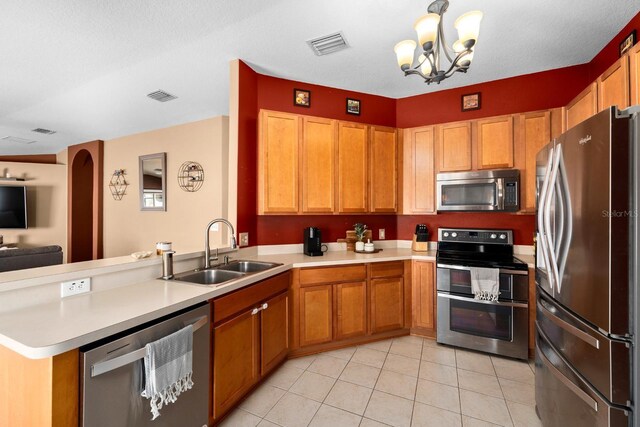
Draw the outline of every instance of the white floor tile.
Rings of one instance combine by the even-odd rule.
[[[266,383],[285,390],[288,390],[302,374],[305,370],[290,366],[286,366],[286,365],[279,368],[274,374],[270,376]]]
[[[499,425],[492,423],[476,419],[471,417],[465,416],[463,414],[463,426],[466,427],[494,427]]]
[[[289,392],[293,393],[321,402],[324,400],[333,386],[336,380],[333,378],[321,375],[313,372],[305,371],[289,390]]]
[[[317,357],[317,355],[310,355],[312,356],[308,356],[292,359],[287,361],[284,365],[285,366],[289,366],[301,369],[307,369],[311,364]]]
[[[410,427],[413,408],[413,401],[374,390],[365,413],[365,417],[373,419],[395,427]]]
[[[263,384],[258,388],[240,404],[240,408],[260,417],[263,418],[284,395],[286,391],[277,387],[267,384]]]
[[[542,427],[542,424],[535,411],[535,406],[525,405],[519,403],[507,401],[507,405],[513,421],[515,426],[516,427]]]
[[[306,370],[334,378],[338,378],[349,361],[328,356],[321,356],[323,355],[317,357],[311,365]]]
[[[381,369],[351,361],[345,368],[339,378],[344,381],[370,388],[374,387],[381,371]]]
[[[323,403],[360,415],[363,415],[373,390],[354,384],[338,380]]]
[[[390,394],[412,400],[415,398],[417,379],[416,377],[404,375],[394,372],[383,370],[381,373],[375,386],[375,390],[378,390]]]
[[[496,357],[491,357],[495,369],[496,375],[501,378],[515,381],[524,382],[530,384],[534,384],[535,382],[534,374],[528,362]]]
[[[358,347],[351,360],[360,363],[378,368],[382,368],[388,353],[364,347]]]
[[[417,377],[419,372],[420,363],[420,359],[415,359],[395,354],[389,353],[387,357],[383,366],[383,370],[388,370],[400,373],[406,375]]]
[[[462,369],[458,369],[458,379],[460,388],[500,398],[503,398],[503,394],[497,377],[492,375],[488,375]]]
[[[355,352],[356,351],[356,347],[346,347],[348,348],[344,348],[330,351],[322,353],[322,355],[329,356],[349,361]]]
[[[265,419],[283,427],[307,427],[321,405],[320,403],[288,392],[268,413]]]
[[[461,419],[461,415],[458,413],[447,411],[442,409],[416,402],[414,408],[411,427],[460,427],[462,424]]]
[[[499,380],[505,399],[511,401],[532,406],[535,406],[535,385],[508,380],[500,377]]]
[[[456,363],[458,368],[472,371],[490,375],[495,375],[495,373],[491,359],[488,355],[462,350],[456,350]]]
[[[425,380],[419,379],[418,381],[415,401],[450,411],[460,413],[460,408],[459,393],[458,388],[445,385]]]
[[[254,427],[258,425],[261,420],[261,418],[254,415],[241,409],[235,409],[220,425],[220,427]]]
[[[389,353],[397,354],[400,355],[416,359],[420,359],[422,351],[422,342],[417,343],[414,341],[401,341],[395,340],[392,344],[389,350]]]
[[[393,340],[389,339],[385,340],[373,342],[362,345],[362,347],[368,348],[384,352],[388,352],[392,344]]]
[[[419,378],[428,380],[456,387],[458,386],[458,382],[457,369],[454,367],[430,362],[423,360],[420,365]]]
[[[485,421],[491,422],[502,426],[511,427],[512,425],[511,418],[504,399],[497,398],[474,392],[460,389],[460,393],[462,414]]]
[[[455,367],[456,365],[456,355],[454,349],[440,346],[423,346],[422,356],[422,360],[423,360]]]
[[[326,405],[322,405],[314,417],[308,427],[359,427],[362,417],[340,409]]]

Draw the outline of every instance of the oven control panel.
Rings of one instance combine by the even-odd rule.
[[[464,229],[440,228],[439,227],[438,234],[439,232],[438,241],[461,242],[489,244],[504,244],[513,245],[513,234],[512,230],[502,230],[498,229],[492,230]]]

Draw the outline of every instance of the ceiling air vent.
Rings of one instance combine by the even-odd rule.
[[[15,143],[24,144],[31,144],[37,141],[33,140],[30,140],[17,137],[10,136],[6,136],[1,138],[0,139],[1,140],[5,142]]]
[[[309,40],[307,42],[316,55],[320,56],[330,54],[349,47],[347,42],[341,31],[336,33],[320,37],[315,39]]]
[[[34,132],[35,132],[48,135],[54,134],[57,132],[55,131],[43,128],[36,128],[31,130]]]
[[[147,94],[148,97],[157,101],[161,102],[165,102],[173,100],[177,98],[177,97],[166,92],[162,90],[157,90],[157,91]]]

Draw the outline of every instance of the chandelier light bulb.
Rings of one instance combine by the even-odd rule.
[[[435,13],[430,13],[423,16],[416,21],[414,28],[418,36],[419,45],[426,51],[432,49],[436,41],[438,33],[438,28],[441,17]]]
[[[431,74],[432,68],[430,61],[429,61],[423,53],[419,57],[419,63],[422,63],[421,64],[420,68],[423,74],[427,76]]]
[[[459,61],[460,65],[467,66],[472,62],[474,54],[473,49],[472,49],[470,53],[465,54],[461,57]],[[453,49],[456,54],[458,54],[466,50],[466,49],[460,40],[457,40],[453,45]],[[465,60],[469,62],[469,64],[465,64]]]
[[[454,26],[457,29],[459,37],[459,41],[466,47],[472,47],[478,39],[480,23],[484,14],[479,11],[471,11],[462,15],[455,21]],[[470,41],[473,40],[473,43]]]
[[[410,68],[413,62],[416,43],[414,40],[405,40],[398,43],[394,48],[397,58],[398,64],[401,69],[405,70]]]

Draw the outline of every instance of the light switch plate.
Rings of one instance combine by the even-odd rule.
[[[249,245],[249,233],[247,232],[241,232],[243,233],[239,233],[240,240],[239,245],[240,247],[244,247]]]
[[[379,230],[379,236],[378,240],[385,240],[385,230],[386,229],[382,228],[380,229]]]
[[[91,278],[84,278],[65,282],[61,282],[61,297],[64,298],[70,296],[88,292],[91,290]]]

